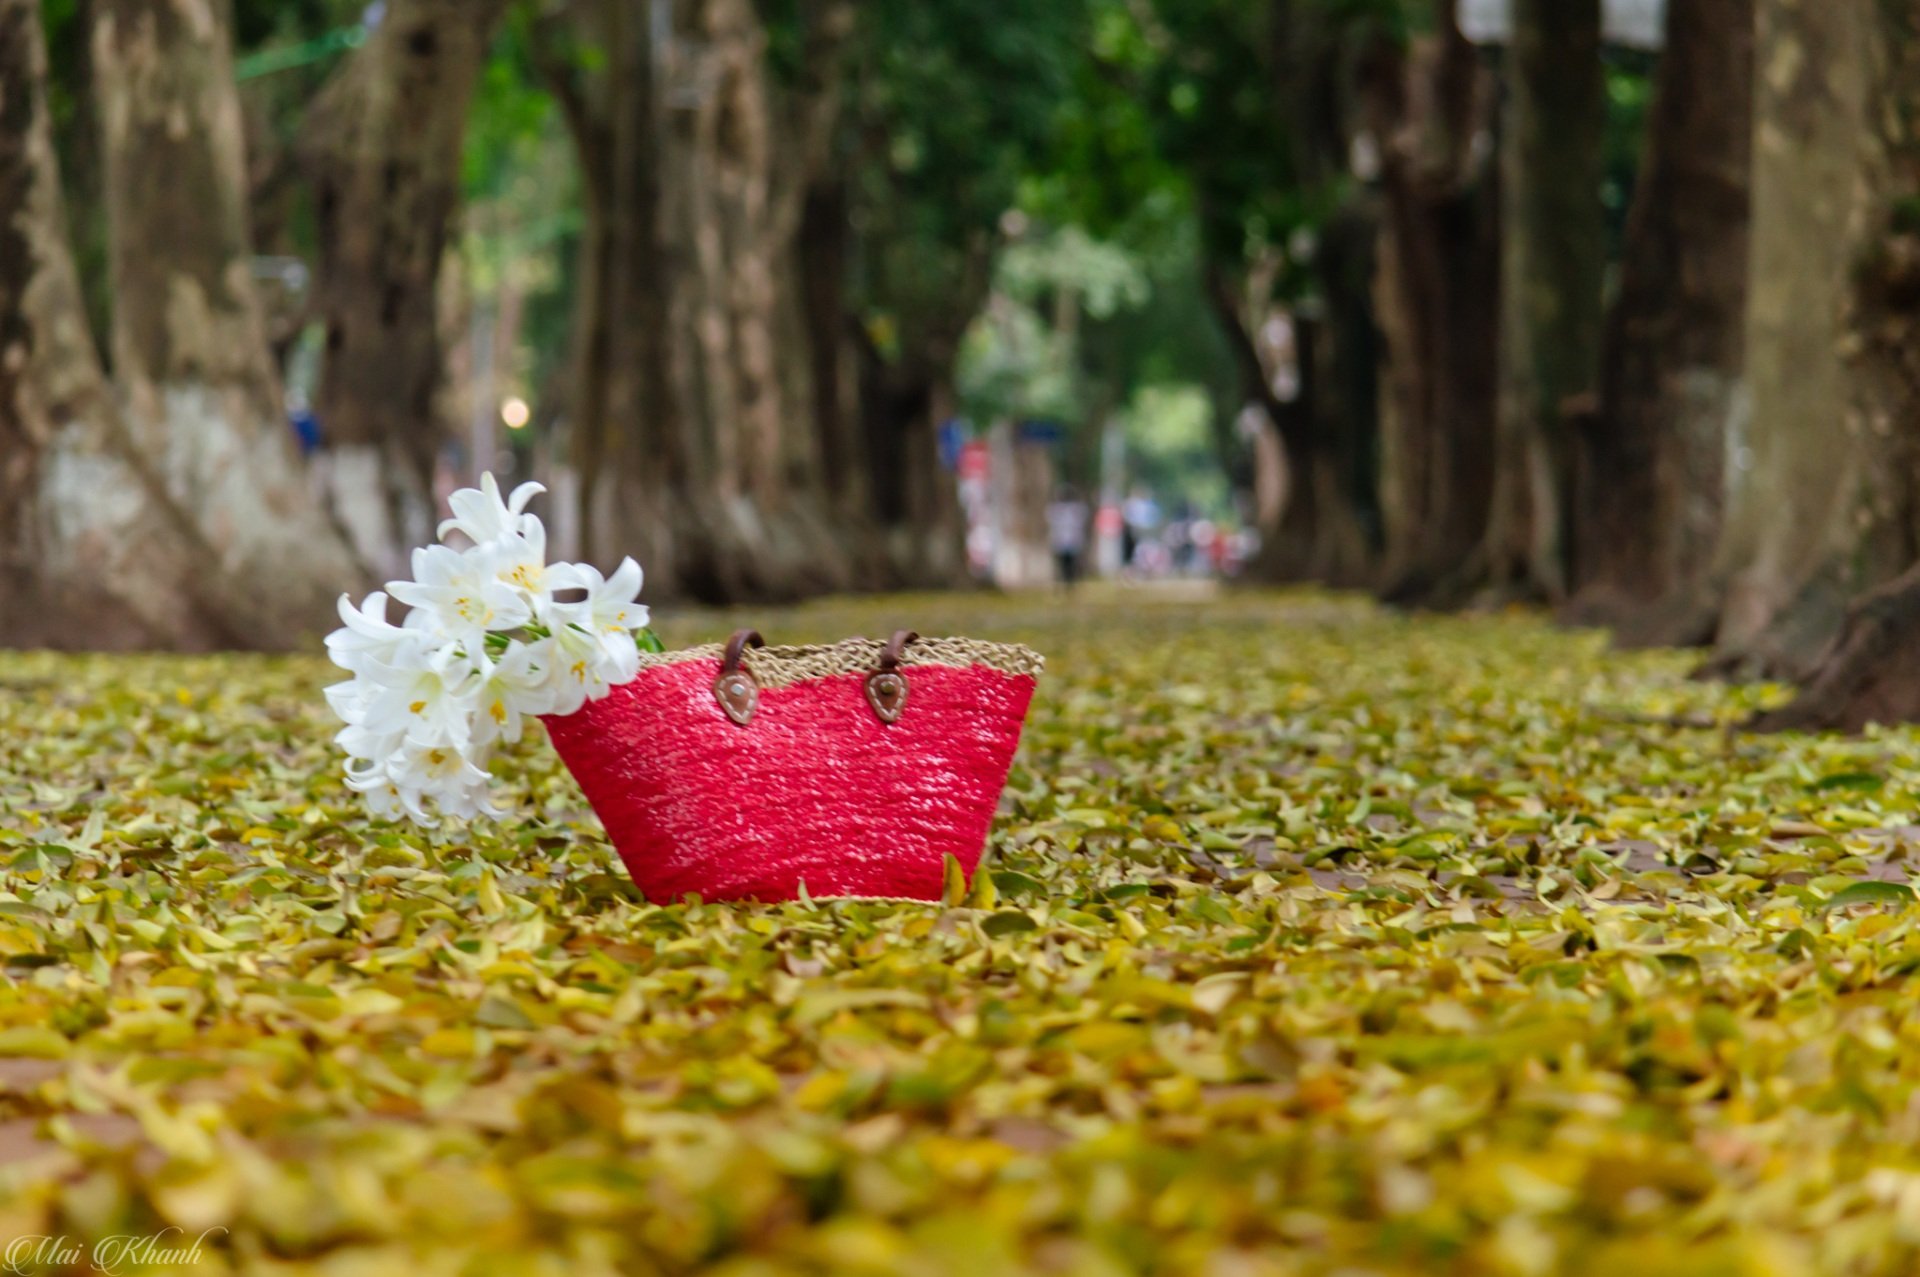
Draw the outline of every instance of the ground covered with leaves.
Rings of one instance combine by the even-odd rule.
[[[0,657],[0,1239],[214,1231],[194,1271],[369,1273],[1075,1274],[1893,1274],[1920,1270],[1920,915],[1906,886],[1920,783],[1920,736],[1904,730],[1854,740],[1748,737],[1728,726],[1776,692],[1692,683],[1683,654],[1622,655],[1528,617],[1404,618],[1330,596],[1245,594],[1212,601],[891,599],[754,616],[777,641],[916,628],[1027,641],[1050,658],[984,874],[949,904],[646,905],[635,896],[545,740],[530,740],[499,767],[510,822],[432,835],[365,819],[337,779],[318,659]],[[733,617],[669,623],[674,644],[725,633]]]

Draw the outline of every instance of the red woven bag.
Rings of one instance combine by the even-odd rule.
[[[947,855],[953,855],[970,880],[983,850],[1041,666],[1040,656],[1023,647],[898,633],[885,645],[859,638],[824,647],[766,647],[754,631],[740,631],[729,643],[643,657],[639,676],[573,714],[544,720],[557,751],[580,784],[643,895],[657,903],[696,893],[705,899],[793,900],[804,886],[810,896],[941,898]]]

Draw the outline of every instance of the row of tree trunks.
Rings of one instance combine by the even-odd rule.
[[[383,574],[403,574],[408,548],[433,539],[432,468],[448,434],[442,326],[438,314],[441,269],[460,203],[462,149],[473,93],[494,32],[510,0],[390,0],[372,37],[329,81],[308,112],[300,141],[301,168],[310,179],[318,250],[311,310],[325,330],[325,353],[314,405],[328,442],[321,467],[330,508],[361,559]]]
[[[94,349],[67,234],[67,219],[45,96],[46,63],[38,0],[0,0],[0,547],[0,641],[18,645],[84,645],[118,648],[166,645],[209,647],[243,637],[197,584],[206,569],[194,559],[200,547],[159,490],[157,476],[139,466]]]
[[[245,584],[261,636],[297,634],[325,624],[337,594],[361,581],[361,568],[313,495],[294,450],[252,277],[242,127],[225,10],[214,3],[155,3],[150,0],[97,0],[92,54],[99,99],[113,297],[112,347],[114,372],[133,446],[157,470],[174,505],[189,513],[212,555],[199,569]]]
[[[849,567],[821,502],[823,480],[817,431],[810,426],[813,392],[795,256],[807,189],[823,159],[834,110],[830,75],[783,93],[770,80],[763,28],[749,0],[689,0],[678,5],[666,58],[662,235],[678,259],[664,319],[676,345],[668,366],[691,464],[685,492],[702,496],[685,511],[692,542],[682,572],[690,592],[714,598],[804,594],[850,585]],[[852,17],[842,5],[814,5],[809,24],[825,45],[815,55],[831,59]]]
[[[1455,0],[1435,0],[1434,32],[1405,50],[1383,41],[1369,52],[1359,78],[1367,135],[1378,149],[1383,209],[1373,296],[1385,356],[1380,414],[1379,503],[1384,519],[1384,557],[1378,580],[1388,600],[1444,604],[1459,601],[1462,584],[1476,573],[1492,486],[1492,433],[1498,388],[1499,175],[1495,161],[1494,81],[1459,28]]]
[[[800,254],[838,108],[836,64],[853,19],[846,0],[817,0],[802,7],[806,33],[797,82],[777,84],[765,54],[766,33],[750,0],[671,0],[658,24],[616,0],[575,6],[573,30],[612,52],[607,72],[593,75],[548,46],[542,60],[582,155],[588,208],[575,327],[577,371],[569,410],[575,459],[586,486],[587,549],[596,559],[643,554],[658,589],[714,601],[799,595],[855,585],[864,525],[847,517],[850,369],[839,322],[821,326],[822,268]]]
[[[1755,0],[1695,0],[1670,6],[1642,163],[1625,236],[1618,294],[1608,318],[1597,413],[1587,419],[1576,480],[1574,577],[1577,596],[1565,615],[1576,622],[1610,624],[1627,644],[1702,644],[1712,639],[1720,590],[1711,568],[1722,519],[1726,444],[1739,396],[1747,290]]]
[[[355,564],[306,491],[291,453],[254,300],[245,243],[239,127],[223,13],[210,7],[100,3],[94,33],[115,307],[113,336],[118,392],[102,372],[81,299],[46,110],[44,38],[34,2],[9,0],[0,6],[0,378],[0,517],[8,521],[8,559],[0,565],[0,641],[65,646],[285,646],[309,641],[326,622],[335,592],[358,583]]]

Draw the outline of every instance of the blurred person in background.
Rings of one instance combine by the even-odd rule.
[[[1080,577],[1087,549],[1090,514],[1088,505],[1071,486],[1061,485],[1047,511],[1050,541],[1056,564],[1058,582],[1064,589],[1071,590]]]

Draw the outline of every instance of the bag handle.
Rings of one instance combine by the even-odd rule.
[[[726,643],[720,672],[712,690],[723,712],[736,724],[743,727],[748,724],[757,708],[760,689],[753,675],[742,663],[747,647],[762,648],[766,643],[758,630],[742,629],[735,632]]]
[[[890,725],[897,722],[904,710],[909,694],[908,682],[900,666],[906,647],[920,638],[916,631],[902,629],[894,632],[883,646],[876,669],[865,681],[864,689],[868,703],[882,723]]]
[[[745,650],[749,647],[762,649],[766,644],[759,631],[748,628],[736,631],[727,641],[723,658],[722,673],[730,673],[740,669]]]
[[[747,648],[764,648],[765,640],[757,630],[740,629],[731,636],[725,646],[721,668],[712,690],[718,703],[731,721],[742,727],[748,725],[757,709],[760,691],[757,680],[743,662]],[[864,690],[868,703],[883,724],[894,724],[902,715],[909,695],[909,683],[900,668],[907,647],[920,638],[916,631],[903,629],[895,631],[883,646],[874,671],[865,679]]]

